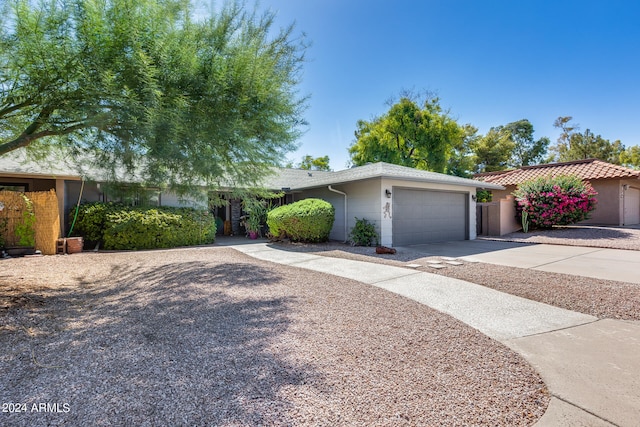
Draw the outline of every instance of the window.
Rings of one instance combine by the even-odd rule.
[[[4,183],[0,182],[0,191],[8,191],[27,192],[28,190],[28,184],[24,183]]]

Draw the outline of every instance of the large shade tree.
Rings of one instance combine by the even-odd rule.
[[[550,141],[546,136],[537,140],[533,138],[534,130],[533,126],[526,118],[502,126],[492,127],[485,135],[474,140],[471,146],[475,158],[476,172],[486,172],[497,171],[536,164],[542,161]]]
[[[589,128],[582,132],[579,131],[579,126],[571,122],[573,118],[570,116],[560,116],[554,123],[555,127],[562,130],[556,144],[551,149],[550,161],[558,161],[562,162],[567,161],[595,158],[615,164],[620,164],[624,162],[625,146],[618,140],[612,142],[604,138],[600,135],[595,135]]]
[[[356,140],[349,148],[351,160],[355,166],[378,161],[438,172],[445,172],[454,147],[460,147],[466,135],[465,129],[443,111],[436,97],[428,97],[421,106],[414,100],[404,95],[399,101],[392,105],[387,113],[370,121],[358,120],[355,134]]]
[[[2,2],[0,44],[0,155],[25,147],[48,150],[59,146],[72,157],[96,159],[103,168],[133,170],[149,181],[174,184],[215,183],[221,177],[248,185],[253,184],[270,165],[278,164],[295,145],[303,121],[302,114],[307,100],[296,92],[305,52],[304,39],[295,36],[293,27],[274,29],[274,13],[248,10],[241,3],[228,3],[206,17],[195,19],[190,0],[67,0],[61,1],[7,0]]]
[[[300,169],[307,170],[331,171],[330,163],[330,159],[328,155],[320,157],[314,157],[310,155],[305,155],[302,159],[298,166]]]

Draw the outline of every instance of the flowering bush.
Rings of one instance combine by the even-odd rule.
[[[536,228],[550,228],[555,225],[566,225],[576,223],[589,218],[590,212],[594,209],[597,202],[595,197],[597,193],[588,182],[584,182],[576,176],[561,176],[557,177],[542,177],[522,183],[514,193],[518,221],[522,220],[524,212],[529,225]]]

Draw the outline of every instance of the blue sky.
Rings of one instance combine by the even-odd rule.
[[[368,120],[389,110],[385,102],[403,89],[430,90],[438,94],[442,104],[460,124],[470,123],[485,133],[492,127],[525,118],[533,123],[536,138],[548,136],[554,143],[560,133],[552,125],[557,116],[573,116],[575,122],[610,140],[619,139],[627,146],[640,144],[640,5],[633,1],[564,1],[392,0],[261,0],[258,7],[276,12],[278,24],[283,26],[295,21],[297,34],[304,32],[311,43],[300,91],[311,96],[306,116],[309,126],[300,141],[300,149],[288,157],[297,163],[305,153],[316,157],[329,154],[333,170],[345,169],[349,159],[347,148],[353,142],[357,119]]]

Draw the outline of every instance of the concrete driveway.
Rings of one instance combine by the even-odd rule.
[[[471,262],[480,262],[560,273],[640,284],[640,251],[573,246],[517,243],[500,241],[480,240],[469,240],[417,245],[397,249],[404,249],[418,252],[428,256],[445,256],[459,258]]]

